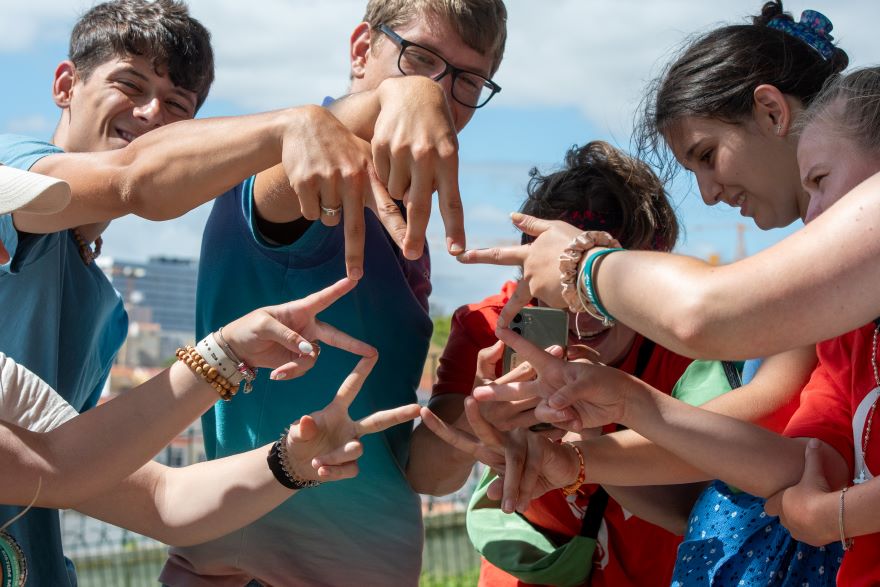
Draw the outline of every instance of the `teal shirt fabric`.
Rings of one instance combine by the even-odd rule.
[[[97,403],[115,356],[127,333],[128,319],[120,297],[101,270],[93,263],[87,266],[81,259],[78,246],[71,231],[40,235],[20,233],[15,229],[11,215],[1,215],[0,220],[0,237],[12,257],[0,270],[0,351],[41,377],[79,412],[92,407]],[[57,510],[34,508],[8,530],[21,545],[28,559],[30,585],[76,585],[72,567],[62,556],[59,520]],[[0,135],[0,163],[27,170],[43,157],[63,151],[49,143],[15,135]],[[21,508],[0,505],[0,523],[12,518]]]
[[[160,579],[168,585],[191,584],[191,574],[226,576],[230,585],[253,578],[276,585],[415,585],[418,580],[422,547],[421,503],[404,476],[413,424],[409,423],[363,438],[364,452],[356,478],[304,490],[252,525],[219,540],[195,547],[175,549]],[[301,298],[333,283],[345,275],[343,226],[327,227],[316,221],[294,245],[277,247],[265,242],[253,228],[252,179],[216,200],[203,237],[197,307],[198,338],[255,308]],[[355,289],[321,314],[319,318],[376,347],[381,357],[349,411],[353,418],[414,402],[433,327],[427,312],[427,297],[430,286],[427,259],[413,263],[403,259],[376,218],[367,210],[365,275]],[[209,459],[243,452],[275,441],[289,423],[328,404],[359,358],[325,344],[314,368],[301,378],[280,382],[268,380],[269,370],[261,370],[251,394],[240,393],[229,402],[220,402],[201,420]]]

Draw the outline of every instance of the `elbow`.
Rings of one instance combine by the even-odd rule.
[[[674,339],[675,349],[682,354],[695,359],[710,359],[720,357],[723,349],[719,342],[719,331],[717,322],[714,318],[718,313],[715,305],[718,301],[709,290],[703,287],[692,288],[681,300],[682,311],[675,316],[669,330]]]

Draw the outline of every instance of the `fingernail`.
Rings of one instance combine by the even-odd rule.
[[[279,373],[274,373],[271,375],[271,379],[274,380],[281,380],[286,379],[287,375],[285,372],[277,372]]]
[[[505,320],[503,318],[499,317],[496,324],[496,330],[506,328],[507,324]]]
[[[312,353],[314,349],[311,343],[307,341],[302,341],[298,344],[298,348],[301,353],[305,355]]]
[[[513,499],[508,498],[504,500],[502,506],[502,510],[506,513],[513,513],[515,510],[515,503]]]
[[[350,270],[349,274],[349,278],[356,281],[362,278],[363,274],[363,269],[359,267],[355,267]]]
[[[812,449],[816,449],[820,447],[820,442],[819,440],[815,438],[811,438],[808,442],[808,447]]]
[[[462,253],[464,249],[460,244],[453,242],[449,244],[449,252],[454,255],[458,255]]]

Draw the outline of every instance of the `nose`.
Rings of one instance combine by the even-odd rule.
[[[807,210],[804,220],[805,223],[809,223],[821,214],[824,210],[820,198],[813,195],[810,199]]]
[[[703,173],[698,173],[696,177],[699,191],[705,204],[709,206],[714,206],[720,202],[723,194],[723,186],[715,180],[713,176]]]
[[[134,116],[152,128],[156,128],[164,124],[164,112],[161,106],[161,102],[156,96],[147,101],[136,106],[133,112]]]

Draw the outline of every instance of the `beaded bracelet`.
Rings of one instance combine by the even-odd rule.
[[[183,348],[178,348],[176,353],[177,359],[186,364],[193,372],[201,377],[215,389],[223,400],[228,401],[234,396],[237,390],[237,386],[232,383],[219,372],[216,367],[209,365],[203,356],[193,347],[189,345]]]
[[[267,462],[270,469],[278,482],[285,487],[292,490],[297,490],[319,486],[321,481],[303,479],[292,472],[289,463],[289,457],[287,451],[287,438],[290,428],[286,428],[279,439],[273,444],[267,457]]]
[[[591,249],[597,246],[620,246],[609,233],[601,232],[592,232],[586,231],[576,236],[563,251],[559,257],[560,282],[561,286],[561,296],[568,306],[570,311],[574,313],[588,311],[587,306],[583,305],[577,294],[578,269],[584,254]]]
[[[561,489],[565,496],[570,496],[576,493],[584,483],[586,478],[585,473],[585,459],[582,450],[575,444],[566,442],[566,444],[574,449],[579,461],[579,471],[576,480],[571,484],[562,488]]]
[[[853,542],[853,538],[847,538],[845,532],[844,515],[845,495],[849,487],[844,487],[841,491],[840,495],[839,514],[838,521],[841,545],[843,550],[847,551],[852,548]]]
[[[614,252],[626,250],[622,248],[609,248],[592,252],[586,259],[581,275],[585,292],[588,299],[592,306],[601,317],[602,322],[604,326],[610,326],[614,324],[615,320],[599,301],[598,295],[594,287],[592,276],[594,266],[596,261],[603,256]]]

